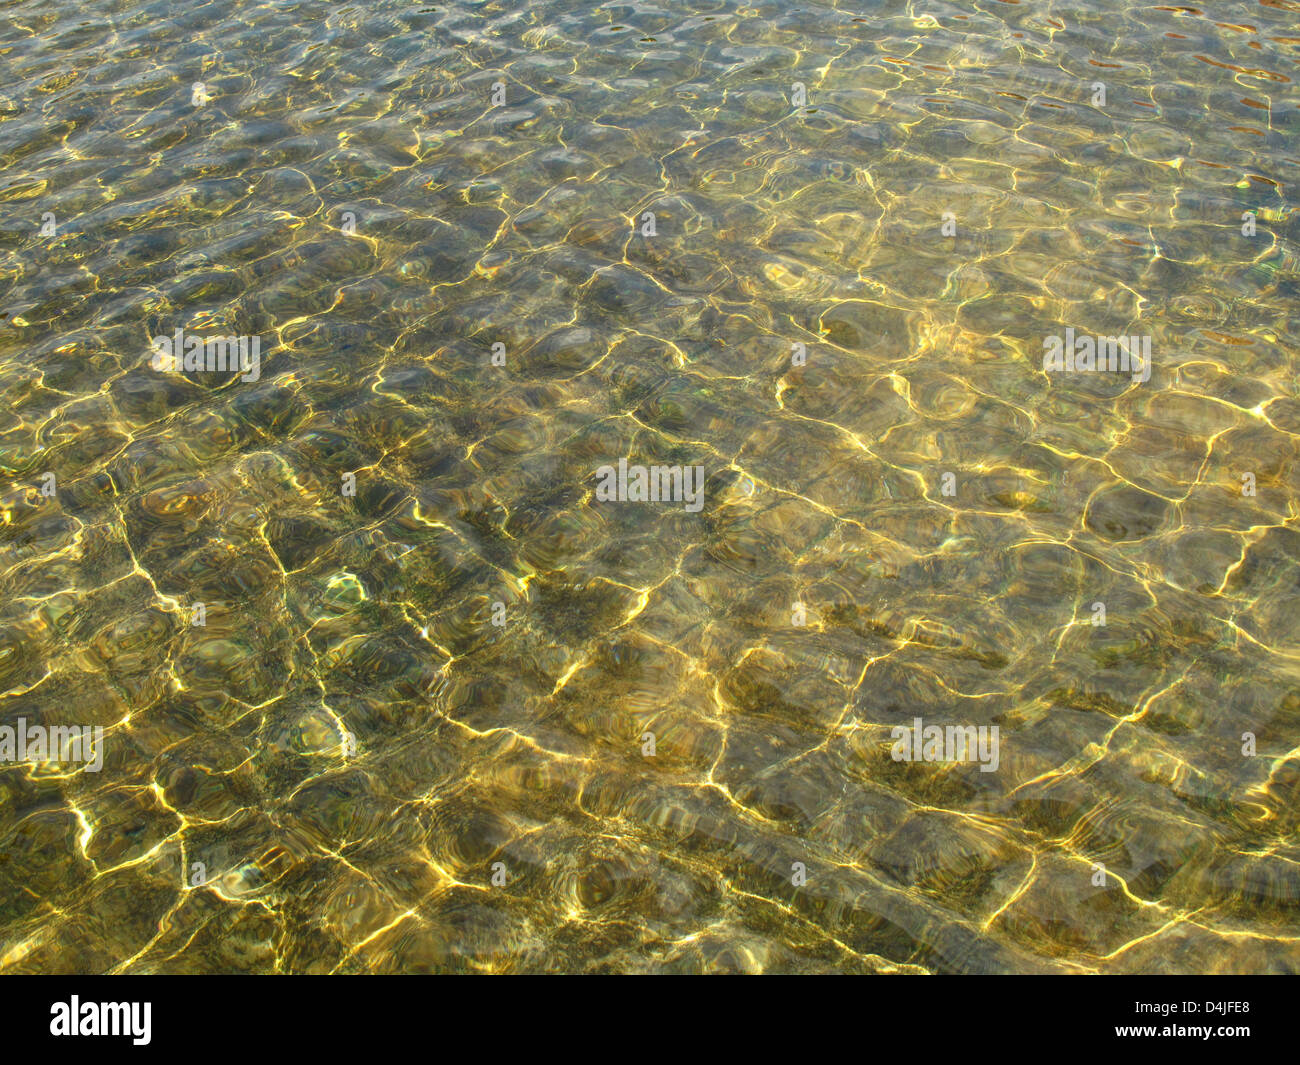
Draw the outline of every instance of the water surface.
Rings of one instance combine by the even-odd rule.
[[[1134,3],[763,2],[303,3],[22,0],[0,8],[0,724],[103,726],[103,762],[0,765],[0,970],[7,972],[1280,972],[1300,969],[1299,260],[1300,4],[1286,0],[1181,6]],[[703,467],[705,505],[598,501],[596,470],[619,461]],[[890,730],[916,720],[1000,730],[1000,764],[895,761]],[[1149,336],[1151,376],[1043,372],[1044,337]],[[258,374],[159,371],[150,344],[177,331],[260,338]]]

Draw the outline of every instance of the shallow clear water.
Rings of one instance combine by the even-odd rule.
[[[725,3],[95,3],[0,3],[0,726],[102,725],[102,765],[15,759],[0,768],[0,971],[13,972],[367,972],[428,971],[1275,972],[1300,970],[1300,500],[1299,3]],[[1075,334],[1149,337],[1149,375],[1044,371],[1044,338]],[[892,730],[916,720],[1000,731],[996,770],[968,761],[897,761]],[[600,466],[702,466],[702,506],[598,499]],[[260,361],[243,374],[158,366],[152,338],[257,337]]]

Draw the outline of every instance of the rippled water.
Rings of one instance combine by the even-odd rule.
[[[10,972],[771,971],[936,972],[1300,970],[1299,259],[1300,3],[1133,4],[723,2],[353,3],[0,2],[0,724],[103,726],[102,765],[34,758],[0,766],[0,969]],[[1151,377],[1043,371],[1045,337],[1075,333],[1150,337]],[[703,467],[704,505],[602,501],[597,469],[620,462]],[[895,760],[892,729],[915,720],[1000,730],[999,764]],[[153,337],[257,337],[256,373],[158,368]]]

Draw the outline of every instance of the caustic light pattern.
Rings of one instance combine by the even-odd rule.
[[[3,973],[768,972],[982,973],[1293,972],[1300,968],[1300,484],[1300,261],[1295,183],[1300,172],[1300,3],[784,1],[321,3],[20,0],[0,6],[0,965]]]

